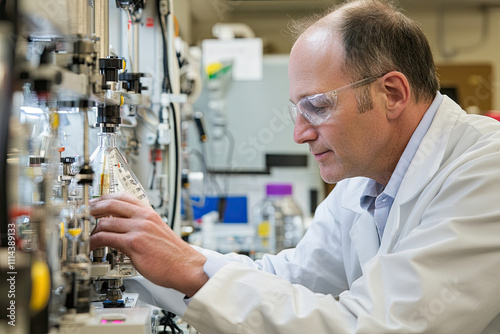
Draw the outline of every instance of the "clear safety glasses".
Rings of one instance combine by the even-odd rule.
[[[342,87],[341,87],[329,92],[317,94],[305,97],[300,100],[297,105],[293,101],[289,100],[289,111],[292,119],[295,125],[298,110],[302,116],[313,126],[318,126],[327,120],[331,115],[337,103],[337,95],[341,92],[346,90],[363,86],[371,83],[377,80],[379,76],[375,77],[369,77]]]

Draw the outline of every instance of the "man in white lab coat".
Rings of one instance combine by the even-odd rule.
[[[438,82],[429,45],[418,25],[384,2],[362,0],[347,3],[308,28],[295,43],[290,56],[290,110],[295,123],[294,140],[308,144],[325,181],[339,184],[317,210],[312,225],[297,247],[254,263],[247,257],[193,249],[174,234],[154,212],[129,197],[119,195],[104,197],[92,203],[92,214],[102,218],[91,239],[92,248],[107,245],[120,249],[129,255],[138,269],[150,282],[182,292],[184,309],[175,306],[182,317],[204,333],[500,333],[500,123],[485,117],[468,115],[449,98],[438,93]],[[161,304],[161,288],[157,287],[156,300]]]

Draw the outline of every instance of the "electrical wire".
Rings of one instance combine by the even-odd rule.
[[[217,182],[213,173],[210,173],[207,167],[205,157],[204,159],[203,153],[195,149],[191,149],[191,153],[198,158],[202,166],[203,172],[211,181],[212,187],[215,193],[215,195],[219,196],[222,194],[222,190]]]
[[[171,14],[168,11],[166,15],[162,15],[160,10],[161,6],[161,0],[157,0],[158,17],[160,21],[161,30],[163,43],[163,68],[164,76],[162,86],[162,92],[171,92],[169,72],[168,63],[167,40],[167,35],[166,18]]]
[[[134,72],[134,68],[133,61],[131,54],[132,43],[131,28],[133,24],[132,18],[131,15],[130,10],[126,10],[126,11],[128,18],[127,30],[128,40],[128,53],[131,70],[132,74]]]
[[[162,310],[163,315],[165,316],[160,319],[160,325],[164,325],[163,331],[162,333],[166,334],[167,332],[167,328],[169,328],[171,334],[183,334],[183,332],[177,325],[174,320],[174,319],[176,315],[173,313]]]
[[[178,174],[179,176],[180,167],[179,152],[178,152],[180,144],[178,141],[177,118],[175,108],[172,102],[170,105],[171,106],[172,116],[170,119],[172,120],[172,124],[174,135],[175,162],[174,179],[174,192],[172,200],[173,201],[172,208],[170,226],[173,230],[176,216],[177,204],[178,190],[177,192],[179,181]]]
[[[162,91],[165,92],[171,92],[170,80],[169,79],[170,77],[168,65],[167,39],[166,34],[166,21],[164,16],[161,16],[160,22],[161,22],[162,31],[163,43],[163,53],[164,55],[163,60],[164,76],[162,86]]]
[[[227,161],[226,163],[228,171],[225,173],[224,184],[224,196],[228,197],[229,191],[229,180],[228,182],[229,175],[232,170],[232,162],[234,154],[235,141],[234,136],[230,130],[229,130],[226,125],[224,133],[228,141],[227,157]]]
[[[138,108],[137,112],[137,116],[149,130],[154,131],[157,129],[159,122],[158,118],[150,108]]]
[[[172,212],[170,212],[169,223],[173,230],[176,217],[177,203],[177,199],[179,195],[177,190],[179,182],[178,174],[180,169],[179,150],[177,123],[178,122],[174,105],[170,102],[170,109],[172,112],[172,117],[168,117],[173,128],[174,144],[173,142],[175,152],[174,185],[174,190],[172,200]],[[163,44],[163,72],[164,76],[162,84],[162,93],[172,93],[172,88],[170,82],[170,76],[168,64],[168,56],[167,37],[168,31],[166,21],[171,14],[169,10],[163,16],[161,9],[162,8],[160,0],[157,1],[158,16],[160,21]],[[163,122],[163,108],[160,108],[159,116],[160,120],[160,123]],[[168,1],[166,7],[169,8]]]
[[[152,190],[154,189],[154,183],[156,175],[156,164],[157,158],[158,142],[156,141],[152,150],[151,151],[151,162],[153,170],[152,169],[152,174],[151,181],[149,189]]]
[[[207,153],[206,144],[204,141],[201,146],[201,152],[202,156],[201,158],[204,164],[205,168],[206,175],[210,177],[212,181],[213,185],[217,186],[216,187],[215,192],[217,196],[223,195],[222,194],[222,190],[217,182],[216,178],[215,178],[214,174],[209,171],[206,163],[207,159]]]

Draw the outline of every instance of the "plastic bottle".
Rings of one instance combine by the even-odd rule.
[[[292,197],[292,184],[266,184],[266,198],[257,205],[255,213],[256,222],[255,226],[254,245],[256,254],[263,253],[268,253],[275,254],[286,248],[295,247],[301,238],[304,232],[302,212]]]
[[[116,146],[116,133],[113,131],[108,132],[103,131],[110,128],[102,128],[104,130],[98,135],[98,146],[90,158],[92,167],[94,171],[94,180],[91,192],[91,197],[95,198],[108,193],[120,193],[127,192],[131,194],[141,201],[149,206],[150,204],[149,200],[144,189]]]

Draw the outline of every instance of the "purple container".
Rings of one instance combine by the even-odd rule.
[[[266,192],[267,196],[281,196],[292,195],[292,184],[285,183],[283,184],[277,184],[273,183],[271,184],[267,184],[266,187]]]

